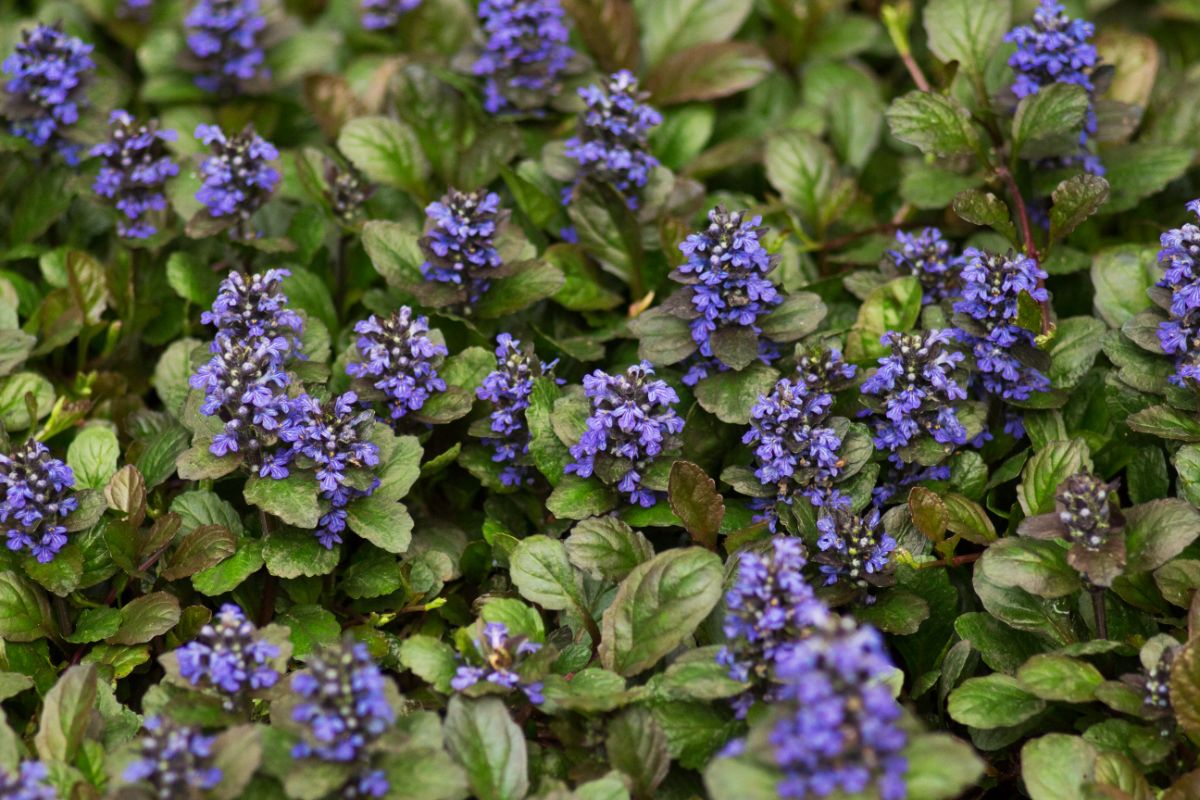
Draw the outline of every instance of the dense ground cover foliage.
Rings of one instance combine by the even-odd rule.
[[[1191,170],[1200,144],[1200,5],[1192,0],[477,0],[52,0],[0,3],[0,619],[0,798],[506,799],[873,798],[880,800],[1193,800],[1200,797],[1200,195]]]

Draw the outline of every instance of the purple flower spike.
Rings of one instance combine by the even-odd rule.
[[[351,376],[365,380],[385,395],[391,419],[394,423],[421,409],[429,398],[447,388],[437,370],[448,351],[445,346],[430,339],[427,317],[415,315],[410,307],[403,306],[387,318],[370,317],[355,324],[355,332],[359,334],[356,344],[359,361],[349,364],[346,369]]]
[[[58,152],[68,164],[75,165],[79,159],[79,145],[69,140],[65,133],[79,121],[80,110],[87,105],[84,89],[90,74],[96,69],[90,56],[93,46],[63,32],[60,25],[40,25],[22,31],[21,40],[0,67],[7,78],[4,84],[5,96],[0,111],[10,122],[10,133],[27,140],[36,147]]]
[[[565,14],[559,0],[482,0],[479,7],[479,15],[486,38],[486,49],[474,64],[474,74],[486,77],[484,107],[491,113],[537,111],[560,90],[560,77],[575,55],[568,43],[568,31],[564,21]]]
[[[195,74],[194,83],[205,91],[223,95],[238,94],[265,82],[270,76],[263,44],[269,23],[262,11],[259,0],[198,0],[185,18],[186,40]]]
[[[176,140],[177,134],[172,130],[160,130],[156,121],[139,125],[127,111],[117,110],[110,114],[110,139],[90,149],[90,155],[102,158],[103,163],[92,186],[98,196],[108,199],[121,215],[118,225],[118,235],[127,238],[144,239],[154,235],[158,229],[152,220],[170,207],[164,193],[166,180],[179,174],[179,167],[165,144]]]
[[[494,449],[493,461],[506,464],[499,479],[506,486],[520,486],[528,480],[528,469],[524,462],[529,450],[530,436],[525,417],[534,380],[550,373],[557,362],[541,363],[532,352],[521,348],[521,342],[505,332],[497,337],[496,359],[498,367],[486,377],[477,391],[478,398],[490,402],[493,407],[490,428],[493,435],[484,441]]]
[[[79,506],[74,491],[75,480],[72,469],[62,461],[53,457],[46,445],[34,439],[30,439],[9,455],[0,455],[0,484],[4,489],[4,498],[0,506],[0,520],[5,526],[8,549],[12,551],[28,551],[41,563],[51,562],[67,542],[67,529],[61,522]]]

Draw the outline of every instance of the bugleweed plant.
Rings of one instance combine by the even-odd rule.
[[[0,798],[23,800],[692,800],[1010,800],[1200,800],[1200,172],[1200,2],[1174,0],[0,0],[0,541]]]

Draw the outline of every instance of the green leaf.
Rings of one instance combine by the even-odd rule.
[[[927,733],[912,737],[903,753],[909,765],[906,775],[908,800],[952,800],[961,796],[964,791],[976,785],[985,768],[985,764],[968,744],[945,733]]]
[[[1154,405],[1137,412],[1127,418],[1126,422],[1132,430],[1166,439],[1188,442],[1200,442],[1200,423],[1192,413],[1164,405]]]
[[[1152,303],[1145,292],[1159,280],[1156,248],[1140,245],[1126,244],[1102,250],[1094,256],[1091,269],[1091,277],[1095,292],[1093,301],[1098,314],[1111,327],[1118,328],[1141,311],[1149,309]]]
[[[1048,375],[1054,388],[1071,390],[1092,367],[1102,347],[1106,327],[1101,321],[1091,317],[1072,317],[1058,320],[1050,353],[1051,363]]]
[[[0,575],[0,639],[12,642],[29,642],[48,636],[53,636],[55,630],[52,620],[49,604],[41,590],[16,572],[2,571]]]
[[[583,519],[604,513],[615,507],[617,499],[614,493],[594,478],[585,479],[572,474],[563,476],[546,501],[546,508],[557,517],[565,519]]]
[[[276,620],[279,624],[287,626],[290,632],[290,640],[293,646],[293,655],[299,659],[304,659],[321,647],[335,644],[341,635],[341,627],[336,618],[329,610],[313,604],[295,605],[278,615]]]
[[[1020,754],[1022,779],[1032,800],[1084,800],[1090,796],[1083,789],[1092,777],[1097,751],[1092,745],[1080,737],[1057,733],[1052,733],[1025,743]]]
[[[1051,654],[1040,654],[1034,656],[1019,669],[1017,677],[1023,688],[1044,700],[1077,703],[1089,702],[1095,698],[1095,692],[1104,679],[1102,674],[1094,667],[1086,662],[1064,656]]]
[[[571,609],[583,616],[588,616],[587,605],[583,597],[582,583],[570,561],[565,547],[562,542],[537,534],[521,540],[509,557],[510,577],[522,597],[549,610],[562,610]]]
[[[466,770],[473,795],[481,800],[523,800],[529,789],[526,743],[521,730],[512,720],[503,702],[495,697],[468,699],[456,694],[449,702],[445,723],[446,747],[458,763]]]
[[[54,404],[56,395],[52,384],[45,378],[39,374],[31,372],[21,372],[9,376],[0,381],[0,421],[8,431],[19,431],[28,429],[33,424],[27,401],[27,395],[31,397],[36,408],[38,421],[49,414]]]
[[[567,211],[583,249],[597,260],[605,271],[632,285],[638,280],[642,270],[643,252],[639,227],[635,218],[621,197],[610,186],[586,179],[575,188]]]
[[[749,423],[751,407],[759,397],[770,392],[779,378],[779,373],[774,369],[760,362],[756,362],[740,372],[731,370],[712,372],[695,386],[695,397],[701,407],[722,421],[737,425],[745,425]]]
[[[755,86],[773,71],[774,66],[770,58],[758,45],[743,41],[699,44],[669,55],[651,71],[645,83],[645,88],[650,94],[654,105],[662,107],[693,101],[713,100],[735,94]]]
[[[214,566],[233,554],[237,548],[237,539],[230,530],[220,525],[201,525],[185,535],[165,561],[161,574],[164,579],[171,580],[187,577]]]
[[[117,632],[106,640],[109,644],[120,645],[132,645],[146,643],[170,630],[179,622],[181,614],[179,602],[174,595],[164,591],[144,595],[129,602],[121,610],[121,624]]]
[[[943,539],[949,523],[949,512],[944,502],[935,492],[917,485],[910,490],[908,498],[908,506],[909,514],[913,524],[922,535],[934,542],[938,542]]]
[[[901,588],[894,588],[880,594],[873,604],[859,609],[858,615],[861,620],[873,625],[885,633],[896,635],[909,635],[917,632],[920,626],[930,615],[930,610],[926,601],[918,595]]]
[[[318,489],[315,479],[294,470],[288,477],[281,480],[260,477],[253,475],[246,480],[244,491],[245,500],[290,525],[311,529],[316,527],[321,515],[317,497]]]
[[[1000,586],[1017,587],[1040,597],[1051,598],[1059,597],[1077,592],[1081,587],[1078,573],[1066,562],[1066,549],[1057,542],[1015,537],[1001,539],[993,543],[984,553],[978,566],[992,582]]]
[[[1135,506],[1124,511],[1126,523],[1125,529],[1127,554],[1125,572],[1130,575],[1154,570],[1170,561],[1200,536],[1200,513],[1188,502],[1175,498],[1155,500]]]
[[[853,361],[873,360],[890,352],[890,348],[881,344],[880,339],[888,331],[906,332],[912,329],[920,315],[922,295],[921,285],[915,277],[905,276],[890,281],[872,290],[868,295],[859,309],[857,318],[848,338],[846,353],[847,359]]]
[[[715,482],[698,466],[688,461],[675,461],[670,469],[668,499],[671,509],[682,522],[694,541],[712,551],[716,550],[717,538],[725,512],[724,500],[717,491]]]
[[[635,795],[642,797],[651,797],[667,775],[671,760],[667,747],[666,734],[650,712],[641,707],[634,707],[625,710],[608,723],[605,742],[607,763],[631,779]]]
[[[648,65],[653,66],[666,56],[695,45],[728,40],[736,33],[752,8],[752,0],[731,0],[716,4],[698,0],[637,0],[636,5],[642,35],[641,39],[643,56]]]
[[[286,527],[271,532],[263,542],[262,555],[269,573],[280,578],[312,577],[329,574],[336,568],[340,557],[340,547],[326,549],[312,531]]]
[[[950,531],[975,544],[986,545],[994,541],[997,536],[993,523],[983,508],[977,503],[959,494],[950,492],[941,497],[948,514],[947,526]]]
[[[970,118],[970,114],[964,106],[952,97],[921,91],[912,91],[894,100],[885,114],[892,134],[901,141],[916,147],[924,153],[946,158],[971,154],[980,146],[979,135]]]
[[[600,657],[604,667],[628,677],[650,668],[692,633],[718,602],[721,595],[721,561],[716,555],[700,548],[691,548],[669,550],[634,568],[622,582],[612,603],[603,615]]]
[[[565,277],[556,267],[544,262],[532,262],[513,275],[495,280],[484,295],[472,309],[481,319],[493,319],[517,312],[541,300],[555,295],[565,284]]]
[[[66,670],[45,697],[38,731],[33,740],[39,757],[44,761],[72,762],[83,743],[85,734],[95,708],[97,693],[97,668],[91,664],[73,666]]]
[[[1033,717],[1045,707],[1044,701],[1024,689],[1016,678],[1005,675],[993,674],[983,677],[968,679],[950,694],[948,702],[948,714],[957,722],[977,728],[988,729],[1017,725]]]
[[[764,160],[768,180],[788,204],[796,208],[807,225],[816,230],[820,228],[819,222],[833,192],[837,174],[837,164],[830,149],[810,133],[791,129],[767,138]]]
[[[77,433],[67,451],[67,463],[73,470],[78,488],[102,489],[117,469],[117,464],[120,454],[120,447],[115,433],[106,425],[88,425]]]
[[[70,636],[64,637],[66,641],[76,644],[94,643],[105,639],[113,635],[119,630],[121,622],[121,613],[119,609],[102,607],[84,609],[75,623],[74,631]]]
[[[759,325],[764,336],[777,342],[789,342],[796,341],[815,331],[827,315],[827,308],[819,296],[809,292],[797,292],[787,297],[764,318],[760,320]]]
[[[961,68],[975,75],[984,75],[990,58],[1011,26],[1011,4],[1006,0],[982,3],[971,0],[930,0],[924,11],[924,24],[929,48],[937,58],[944,62],[958,62]]]
[[[373,181],[421,195],[424,189],[424,182],[429,172],[429,166],[415,134],[403,123],[389,117],[358,117],[347,122],[338,136],[337,147],[361,172]]]
[[[394,492],[377,490],[372,495],[353,501],[347,508],[347,522],[354,532],[376,546],[390,553],[401,554],[406,553],[412,540],[413,520],[406,507],[394,497]]]
[[[1176,654],[1172,663],[1169,681],[1169,691],[1172,702],[1172,709],[1178,722],[1185,732],[1194,736],[1200,734],[1200,650],[1198,650],[1198,640],[1192,638]]]
[[[619,581],[623,579],[636,567],[654,557],[654,548],[641,532],[632,529],[629,525],[613,517],[593,517],[577,523],[564,543],[570,562],[596,579]]]
[[[1065,237],[1096,212],[1107,201],[1109,194],[1109,184],[1105,179],[1088,173],[1082,173],[1060,183],[1051,194],[1052,204],[1050,212],[1050,239],[1057,240]]]
[[[1064,83],[1052,83],[1033,94],[1022,98],[1018,104],[1012,127],[1013,145],[1017,153],[1023,158],[1040,158],[1059,155],[1077,150],[1079,146],[1079,136],[1090,101],[1087,91],[1081,86]]]
[[[614,309],[622,303],[623,299],[621,295],[603,286],[599,274],[582,249],[575,245],[557,244],[548,248],[543,255],[545,261],[558,269],[564,276],[564,283],[553,296],[554,301],[569,309],[577,311],[601,311]]]
[[[1052,442],[1036,453],[1026,462],[1021,481],[1017,488],[1018,500],[1026,516],[1032,516],[1052,511],[1054,504],[1054,496],[1058,486],[1073,474],[1091,469],[1091,459],[1086,445],[1080,438],[1069,441]]]
[[[420,232],[399,223],[372,220],[363,225],[362,244],[375,269],[389,286],[405,289],[424,281],[419,268],[425,259],[419,244]]]
[[[1016,231],[1011,218],[1008,206],[993,193],[978,189],[968,189],[956,195],[953,201],[953,208],[956,214],[963,219],[976,225],[989,227],[998,232],[1011,242],[1015,243],[1017,239]]]
[[[697,346],[691,335],[691,330],[687,321],[669,314],[663,308],[654,308],[642,313],[629,322],[630,332],[639,339],[639,357],[661,366],[673,364],[685,359],[697,350]]]
[[[458,667],[458,661],[452,647],[444,642],[431,636],[417,634],[406,638],[400,645],[398,657],[401,664],[438,691],[447,694],[451,692],[450,681],[454,676]]]
[[[775,800],[779,798],[778,786],[784,776],[780,771],[745,757],[727,758],[714,758],[704,770],[704,778],[705,786],[713,800]]]
[[[1153,144],[1133,143],[1105,151],[1104,158],[1106,177],[1111,189],[1111,198],[1104,208],[1104,214],[1111,214],[1130,209],[1140,200],[1162,190],[1165,186],[1183,175],[1192,162],[1195,154],[1195,148]]]
[[[221,278],[219,273],[213,270],[210,264],[205,263],[188,252],[176,251],[169,255],[166,266],[166,274],[168,283],[172,289],[180,297],[198,307],[205,308],[209,307],[218,294]]]

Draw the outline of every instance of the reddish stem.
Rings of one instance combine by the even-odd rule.
[[[998,165],[995,172],[1004,182],[1012,198],[1024,242],[1025,254],[1040,265],[1041,259],[1034,238],[1027,208],[1015,179],[1010,170],[1005,165]],[[1041,331],[1044,336],[1050,332],[1050,313],[1048,300],[1041,300],[1039,304],[1041,315]],[[1045,285],[1044,279],[1038,278],[1038,288],[1044,290]]]

